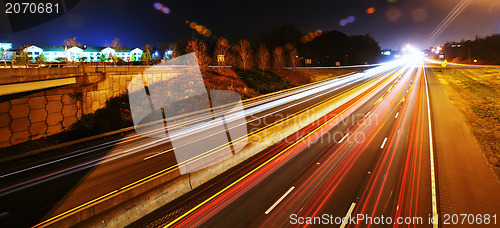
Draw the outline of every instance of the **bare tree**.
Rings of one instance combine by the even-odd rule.
[[[278,71],[281,71],[282,67],[283,69],[285,65],[285,61],[283,52],[283,48],[278,46],[276,47],[275,47],[273,51],[273,55],[274,67],[278,69]]]
[[[176,43],[170,43],[168,47],[168,49],[171,51],[172,55],[171,53],[170,58],[173,58],[178,56],[178,47]]]
[[[240,66],[245,70],[250,68],[252,64],[251,62],[252,58],[252,53],[251,49],[250,44],[247,40],[244,39],[239,41],[235,48],[239,58]]]
[[[261,69],[263,73],[267,67],[269,66],[270,55],[268,49],[264,44],[261,44],[258,50],[257,55],[257,64],[260,70]]]
[[[64,40],[64,45],[68,47],[69,48],[77,46],[80,46],[80,44],[76,41],[77,37],[72,37],[74,38],[68,38]]]
[[[120,42],[119,44],[120,39],[118,38],[114,38],[113,42],[112,40],[112,46],[114,51],[115,49],[115,53],[112,57],[113,63],[115,66],[118,59],[118,55],[117,57],[116,52],[122,51],[122,48]]]
[[[206,43],[204,41],[200,40],[190,40],[192,41],[188,41],[187,48],[190,51],[195,52],[198,62],[200,66],[201,70],[208,70],[210,59],[208,56],[208,52]]]
[[[112,46],[115,51],[117,51],[121,49],[120,39],[118,38],[114,38],[114,40],[112,42]]]
[[[216,58],[218,65],[224,69],[224,67],[230,64],[231,63],[230,54],[229,56],[230,45],[227,39],[220,37],[217,44],[215,54],[216,54]],[[222,68],[219,68],[219,72],[220,70]]]
[[[296,48],[294,46],[289,52],[289,57],[291,66],[294,70],[298,65],[300,60],[298,54],[299,56],[299,54]]]

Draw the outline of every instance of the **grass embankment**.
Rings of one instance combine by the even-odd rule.
[[[327,79],[336,77],[342,75],[354,72],[358,72],[367,68],[339,68],[333,69],[315,68],[317,69],[314,68],[310,69],[298,69],[297,71],[302,74],[310,77],[312,81],[321,81]]]
[[[438,68],[434,68],[433,70],[452,102],[464,115],[467,123],[488,161],[497,175],[500,175],[500,80],[500,70],[496,69],[470,69],[450,68],[443,71]]]

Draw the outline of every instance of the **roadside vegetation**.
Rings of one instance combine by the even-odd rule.
[[[463,40],[459,42],[447,42],[443,47],[445,55],[446,60],[456,63],[464,63],[475,64],[475,59],[477,62],[477,64],[489,64],[500,65],[500,34],[495,34],[490,36],[482,37],[476,36],[475,40]]]
[[[467,69],[451,68],[444,71],[435,68],[434,72],[444,87],[451,101],[463,114],[469,127],[488,161],[497,175],[500,175],[500,79],[500,70],[496,69]]]

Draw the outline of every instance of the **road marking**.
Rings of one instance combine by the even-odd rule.
[[[372,112],[369,111],[365,116],[365,118]]]
[[[172,151],[172,149],[164,151],[163,151],[152,155],[145,158],[143,159],[146,160],[147,160],[154,157],[161,155],[170,151]]]
[[[403,98],[402,103],[405,101],[405,98]]]
[[[265,214],[269,214],[285,197],[292,191],[293,191],[295,187],[293,185],[289,190],[276,201],[265,213]]]
[[[398,111],[397,114],[396,113],[395,118],[397,118],[399,113]]]
[[[338,143],[338,144],[342,143],[345,139],[346,138],[350,135],[349,134],[348,132]]]
[[[340,228],[344,228],[348,222],[353,210],[354,210],[354,208],[356,204],[357,203],[352,203],[347,213],[342,222],[342,226],[341,224]]]
[[[437,205],[437,199],[436,201],[437,196],[436,192],[435,175],[434,157],[433,148],[433,140],[432,131],[431,118],[429,101],[428,86],[427,80],[426,78],[425,71],[423,71],[424,73],[424,78],[426,85],[426,90],[427,104],[428,110],[429,132],[429,138],[430,158],[431,180],[432,202],[432,208],[433,216],[434,218],[438,218]],[[438,227],[438,224],[433,224],[433,227],[436,228]]]
[[[386,137],[383,142],[380,148],[382,149],[384,146],[387,140],[387,137]]]

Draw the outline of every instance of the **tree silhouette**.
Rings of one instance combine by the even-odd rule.
[[[68,47],[69,48],[77,46],[80,46],[80,44],[76,41],[77,37],[72,37],[74,38],[68,38],[64,40],[64,45]]]
[[[285,63],[283,51],[283,48],[278,46],[279,47],[275,47],[273,51],[273,61],[274,67],[278,69],[278,71],[281,71],[283,67],[284,69]]]
[[[298,66],[300,59],[299,60],[299,55],[298,51],[295,47],[291,47],[293,48],[289,51],[289,58],[291,67],[294,69]]]
[[[263,44],[262,43],[259,47],[257,54],[257,64],[259,68],[260,70],[261,68],[262,73],[265,71],[269,64],[270,55],[268,50],[266,46]]]
[[[245,70],[251,68],[252,64],[251,60],[252,58],[252,53],[250,45],[251,44],[247,41],[249,40],[241,39],[235,47],[236,52],[238,56],[239,64],[240,62],[240,67]]]
[[[216,47],[215,53],[217,62],[218,65],[224,69],[224,67],[230,65],[232,62],[229,51],[230,49],[230,45],[228,40],[222,37],[221,36],[218,40]],[[221,60],[218,56],[222,56],[222,62]]]
[[[198,63],[202,71],[203,70],[208,70],[210,59],[208,56],[208,52],[206,43],[204,41],[200,40],[190,40],[187,45],[187,49],[192,52],[195,52],[196,58],[197,56]]]

